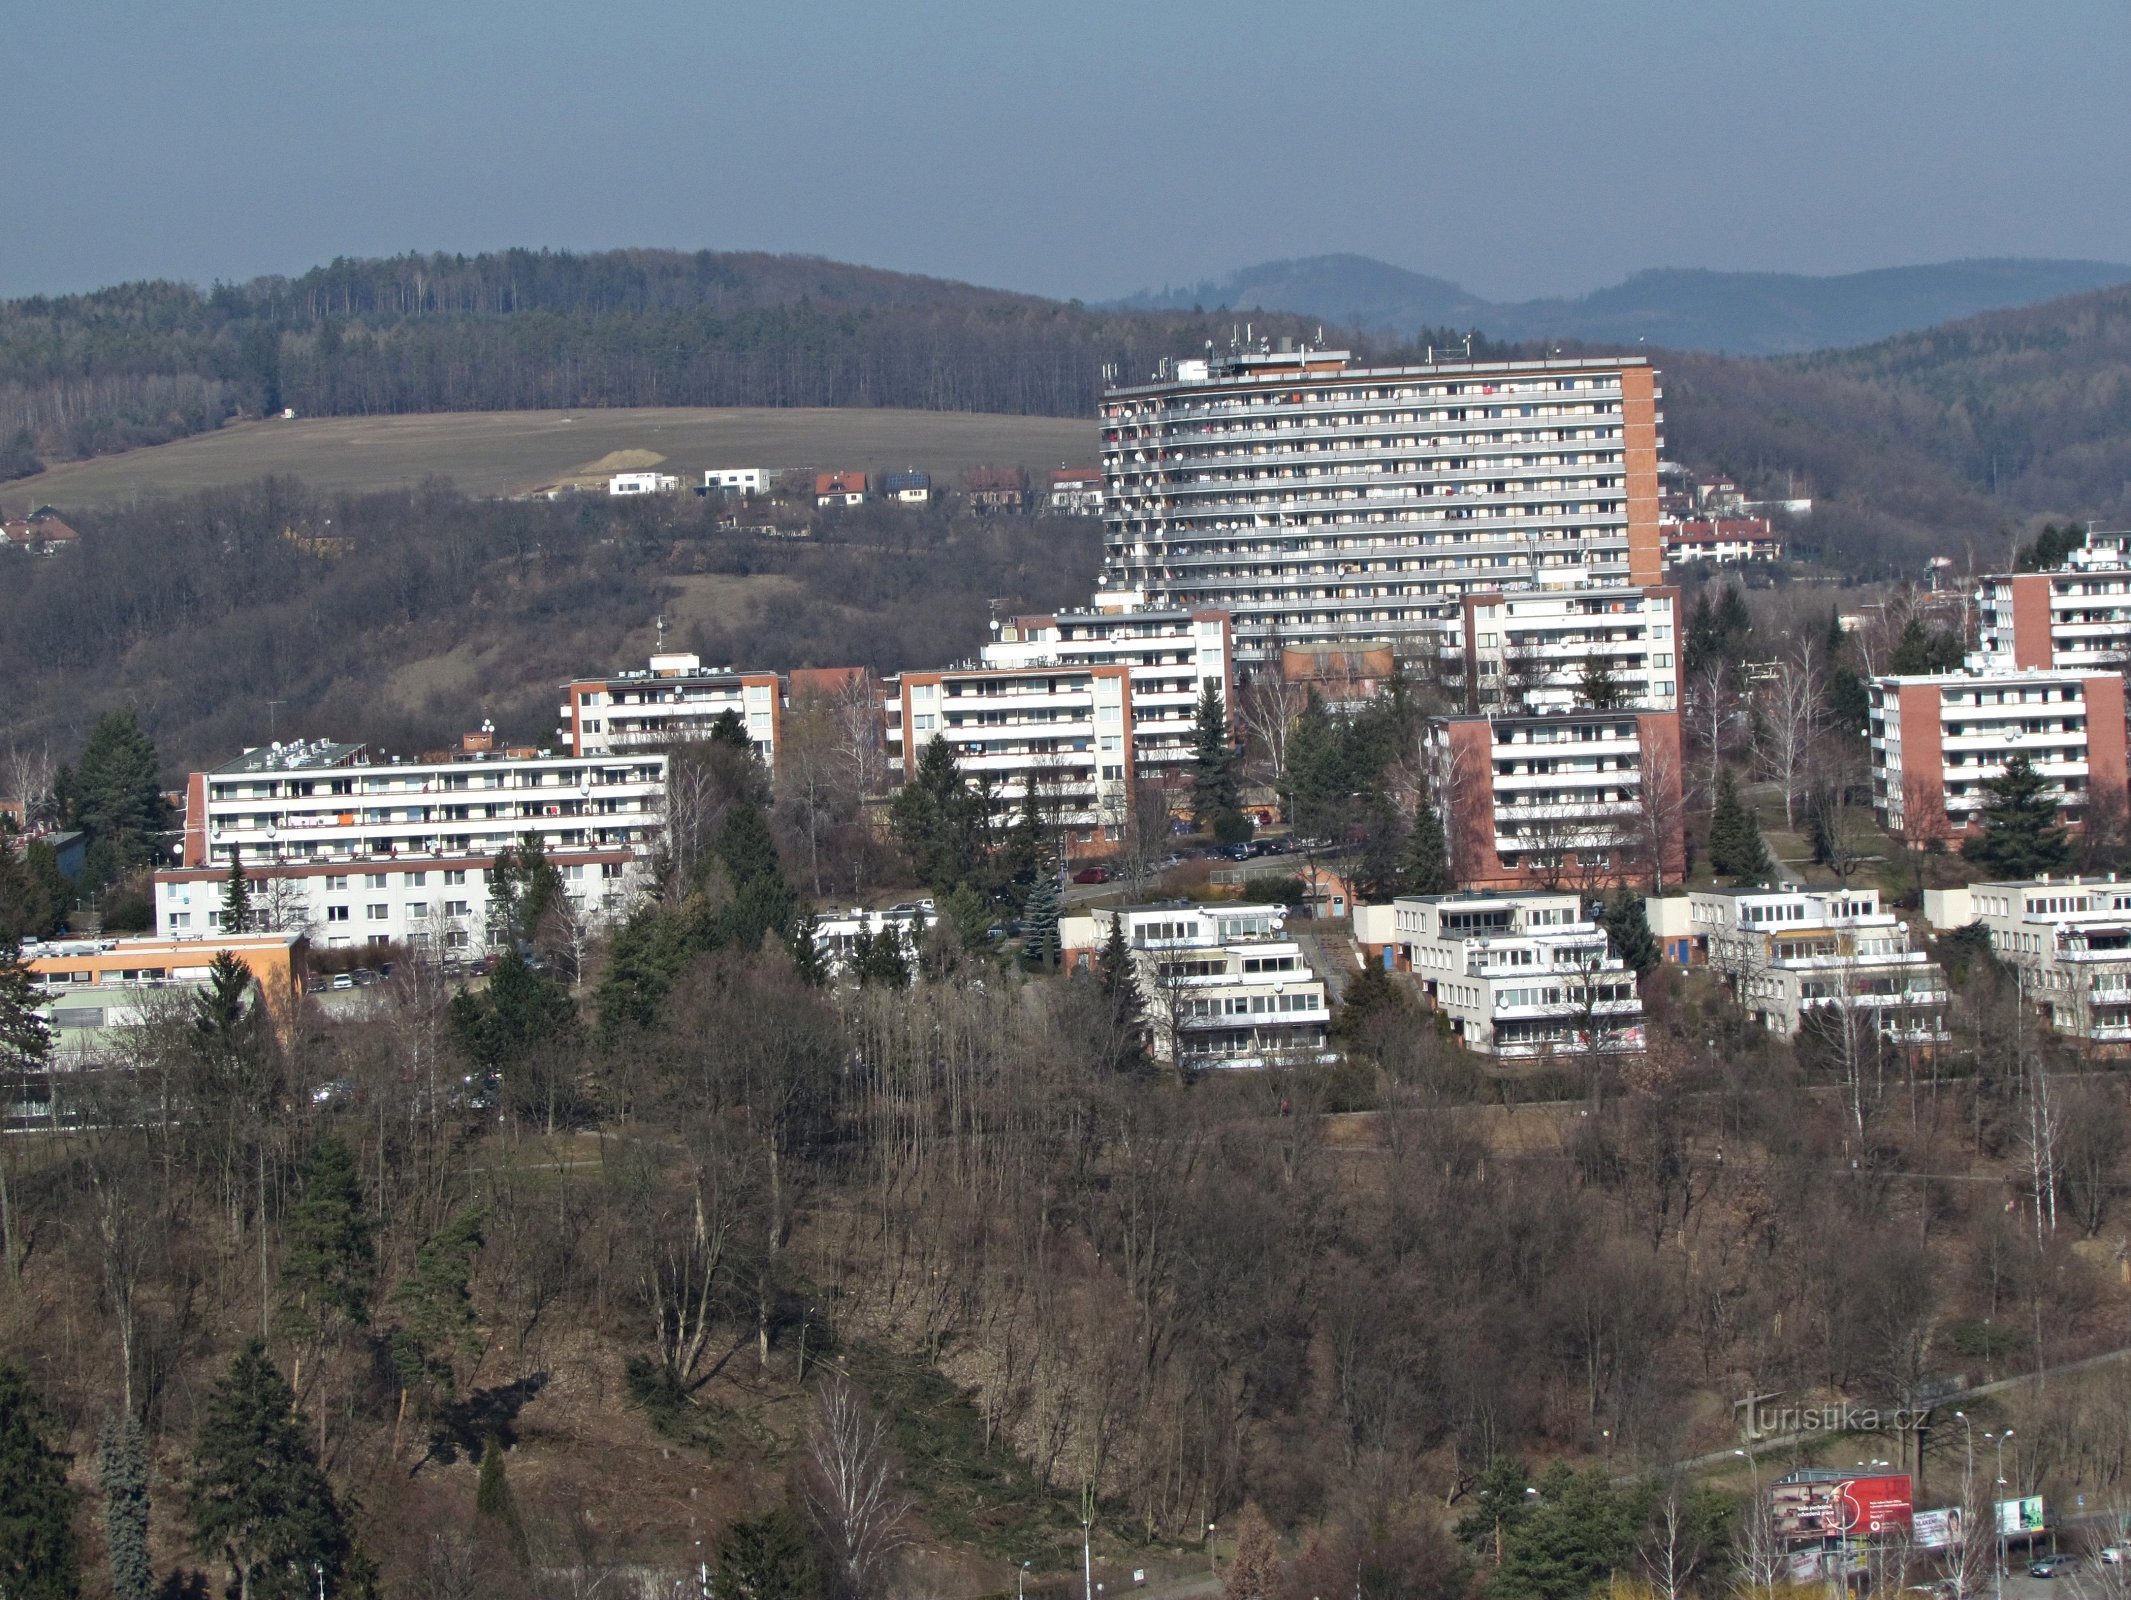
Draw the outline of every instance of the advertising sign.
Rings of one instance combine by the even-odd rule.
[[[1961,1514],[1958,1507],[1914,1512],[1912,1527],[1913,1543],[1919,1549],[1946,1549],[1958,1542],[1961,1536]]]
[[[2030,1535],[2046,1531],[2045,1507],[2042,1497],[2036,1496],[1997,1503],[1997,1527],[1999,1535],[2008,1536]]]
[[[1809,1538],[1816,1541],[1828,1531],[1829,1519],[1839,1480],[1779,1481],[1770,1491],[1772,1529],[1777,1537],[1786,1543]]]
[[[1829,1531],[1856,1536],[1872,1536],[1909,1527],[1913,1508],[1910,1476],[1903,1474],[1850,1479],[1839,1484]]]

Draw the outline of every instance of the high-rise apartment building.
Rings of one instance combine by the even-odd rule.
[[[1981,580],[1978,591],[1978,664],[1995,669],[2024,668],[2112,672],[2131,664],[2131,532],[2089,532],[2084,545],[2066,553],[2059,570],[1992,575]]]
[[[1283,645],[1338,645],[1440,634],[1452,624],[1465,593],[1514,587],[1556,569],[1583,568],[1591,581],[1652,586],[1662,581],[1656,468],[1661,418],[1657,374],[1642,357],[1358,368],[1344,351],[1252,350],[1172,363],[1156,382],[1108,390],[1101,405],[1106,561],[1110,582],[1143,590],[1152,604],[1230,610],[1239,660],[1266,661]]]

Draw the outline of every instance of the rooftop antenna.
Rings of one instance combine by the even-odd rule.
[[[656,617],[655,622],[657,633],[657,649],[663,654],[664,621],[662,612]]]

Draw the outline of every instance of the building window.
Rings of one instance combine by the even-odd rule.
[[[389,919],[389,906],[385,903],[370,903],[366,908],[367,919],[373,921],[383,921]]]
[[[365,875],[365,883],[367,889],[384,889],[387,885],[387,874],[381,873],[371,873]]]
[[[175,929],[185,929],[191,926],[191,914],[187,912],[178,912],[171,915],[170,920],[171,926]]]
[[[410,887],[421,887],[426,886],[427,875],[426,871],[416,871],[405,874],[407,883]]]
[[[325,879],[325,886],[328,891],[345,891],[349,886],[349,877],[345,875],[329,875]]]
[[[467,880],[466,870],[460,869],[447,869],[444,874],[444,881],[447,886],[463,885]]]
[[[350,921],[350,908],[345,905],[333,905],[326,908],[326,919],[329,923]]]

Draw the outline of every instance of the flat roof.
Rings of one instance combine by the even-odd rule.
[[[1151,380],[1144,384],[1106,388],[1103,399],[1134,397],[1175,391],[1240,390],[1287,383],[1327,383],[1388,378],[1563,373],[1650,367],[1650,358],[1641,355],[1500,362],[1462,361],[1394,367],[1357,367],[1345,365],[1349,352],[1322,350],[1258,353],[1252,358],[1267,363],[1268,370],[1236,376],[1208,374],[1205,378]],[[1336,357],[1342,365],[1328,370],[1307,370],[1305,364],[1328,363]],[[1216,364],[1232,359],[1226,356],[1203,357],[1185,356],[1177,360],[1207,359]]]
[[[364,752],[365,745],[322,740],[274,744],[246,749],[238,757],[208,771],[215,775],[311,770],[357,764]]]

